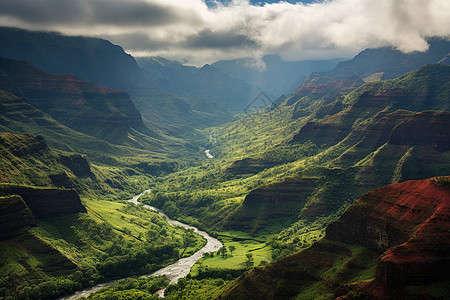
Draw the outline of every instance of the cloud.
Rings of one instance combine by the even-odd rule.
[[[199,32],[195,35],[186,40],[184,44],[187,48],[194,49],[210,48],[221,49],[228,50],[226,49],[234,48],[251,47],[255,46],[254,42],[250,40],[246,34],[226,31],[213,31],[209,29],[206,29]]]
[[[224,59],[250,57],[256,60],[264,54],[277,54],[286,60],[315,59],[350,56],[367,47],[392,46],[406,52],[427,50],[426,38],[434,36],[450,37],[450,0],[331,0],[309,4],[283,2],[260,5],[252,5],[248,0],[235,0],[208,6],[201,0],[6,0],[0,1],[0,25],[21,27],[26,29],[59,31],[71,35],[84,35],[104,37],[122,46],[134,55],[156,55],[198,65]]]
[[[64,27],[70,25],[78,26],[81,29],[87,26],[97,25],[116,26],[158,26],[180,22],[181,23],[194,23],[201,20],[196,19],[196,15],[192,10],[173,5],[156,1],[132,0],[43,0],[39,1],[19,0],[8,0],[0,2],[0,15],[21,21],[25,24],[33,25],[41,27],[60,25]]]

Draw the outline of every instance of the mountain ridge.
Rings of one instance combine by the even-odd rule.
[[[449,233],[439,228],[441,222],[448,222],[450,191],[428,179],[419,181],[409,181],[394,184],[376,189],[366,194],[350,207],[344,215],[328,227],[325,239],[315,244],[308,249],[272,263],[265,267],[256,268],[246,273],[230,284],[229,288],[218,297],[218,299],[287,299],[294,296],[301,297],[326,295],[330,298],[353,299],[350,291],[357,291],[360,296],[379,299],[404,293],[410,297],[417,297],[421,294],[412,289],[406,289],[407,286],[421,285],[426,287],[425,294],[432,293],[432,287],[426,285],[433,281],[448,280],[446,269],[450,259],[448,256],[438,256],[448,248]],[[389,250],[376,262],[376,273],[371,265],[377,260],[369,259],[365,264],[350,255],[355,250],[346,243],[356,244],[367,243],[379,253],[385,249]],[[349,271],[359,272],[367,268],[374,280],[355,284],[349,282]],[[426,256],[435,247],[440,250],[434,253],[440,258],[438,263],[433,263],[433,256]],[[419,260],[408,258],[413,249],[420,252],[414,254]],[[307,293],[310,285],[315,285],[317,290],[311,293]],[[396,233],[395,226],[403,227],[401,236]],[[308,267],[307,262],[317,261],[315,268]],[[403,225],[398,220],[408,218],[407,224]],[[412,265],[401,266],[404,259]],[[344,259],[344,263],[336,264],[338,258]],[[364,219],[365,215],[373,215],[373,219]],[[422,266],[420,261],[431,263]],[[432,236],[439,232],[436,240]],[[378,289],[374,288],[371,284],[375,284]]]

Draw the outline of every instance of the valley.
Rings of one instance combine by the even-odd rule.
[[[0,27],[0,299],[169,299],[444,299],[450,295],[449,281],[450,135],[450,40],[440,37],[427,38],[428,50],[405,53],[391,46],[368,48],[353,57],[290,62],[270,53],[259,58],[265,69],[251,68],[252,58],[224,59],[198,68],[157,56],[134,58],[119,46],[104,39]]]
[[[209,236],[206,232],[200,231],[194,227],[170,219],[162,212],[153,207],[147,205],[143,205],[144,208],[155,211],[166,220],[168,224],[191,230],[206,239],[206,244],[199,250],[188,257],[183,258],[172,264],[154,272],[146,277],[152,276],[161,277],[165,277],[171,283],[176,283],[179,279],[184,277],[189,273],[192,266],[199,259],[206,254],[215,252],[222,247],[222,244],[217,240]],[[112,282],[103,283],[96,285],[87,289],[75,292],[72,296],[64,297],[60,299],[72,300],[79,299],[83,297],[87,297],[91,294],[115,284],[117,281],[110,281]],[[142,193],[133,197],[127,201],[136,205],[140,205],[139,198],[145,194],[152,192],[147,190]],[[163,296],[165,288],[157,291],[157,295]],[[126,280],[125,278],[120,280]]]

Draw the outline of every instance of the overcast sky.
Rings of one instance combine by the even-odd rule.
[[[406,52],[427,50],[426,38],[434,36],[450,38],[450,0],[364,0],[288,1],[284,2],[248,0],[219,1],[189,0],[0,0],[0,25],[17,27],[34,30],[49,30],[71,35],[81,35],[102,37],[122,46],[127,52],[137,56],[160,56],[199,66],[219,60],[246,57],[259,58],[266,54],[278,54],[285,60],[295,60],[349,57],[368,47],[392,46]]]

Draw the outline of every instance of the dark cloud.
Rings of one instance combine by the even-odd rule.
[[[199,22],[200,18],[194,11],[182,10],[176,7],[159,3],[152,3],[140,0],[37,0],[7,0],[5,1],[0,1],[0,16],[6,16],[18,19],[24,22],[42,25],[43,24],[56,24],[60,23],[78,25],[85,25],[89,24],[98,25],[133,26],[140,26],[163,25],[179,22]]]
[[[254,41],[250,40],[248,36],[244,34],[237,33],[233,31],[213,31],[208,29],[200,31],[198,34],[191,36],[187,37],[183,44],[185,46],[192,49],[201,48],[218,48],[222,49],[255,47],[256,45]]]
[[[93,14],[97,22],[105,24],[116,25],[120,26],[125,25],[131,26],[136,25],[163,25],[171,23],[181,18],[180,14],[172,7],[140,1],[127,1],[95,0],[92,6]]]
[[[292,1],[224,0],[220,3],[213,0],[204,1],[200,0],[0,0],[0,26],[13,26],[35,30],[59,31],[64,34],[102,37],[122,46],[134,55],[154,55],[188,61],[193,64],[200,65],[222,59],[245,57],[259,58],[266,54],[277,54],[288,60],[317,59],[350,56],[367,47],[392,46],[406,52],[427,50],[427,37],[450,37],[450,0],[329,0],[325,1],[313,0]]]
[[[107,35],[101,36],[113,42],[120,43],[123,47],[137,51],[173,49],[175,47],[181,49],[193,50],[198,49],[240,49],[238,48],[247,49],[255,48],[256,46],[255,42],[250,40],[246,35],[229,32],[214,32],[210,30],[203,30],[196,34],[184,36],[182,40],[170,39],[161,40],[156,38],[152,38],[151,35],[139,32],[115,35]]]
[[[5,16],[18,19],[24,22],[43,24],[41,23],[52,24],[66,22],[73,23],[82,22],[85,18],[86,11],[81,2],[77,0],[73,1],[61,0],[46,0],[40,1],[18,0],[10,1],[0,1],[0,16]]]
[[[127,49],[132,49],[136,51],[155,50],[163,50],[178,44],[175,40],[160,40],[153,38],[147,34],[140,32],[135,32],[133,33],[122,34],[114,35],[104,35],[101,37],[118,44]]]

